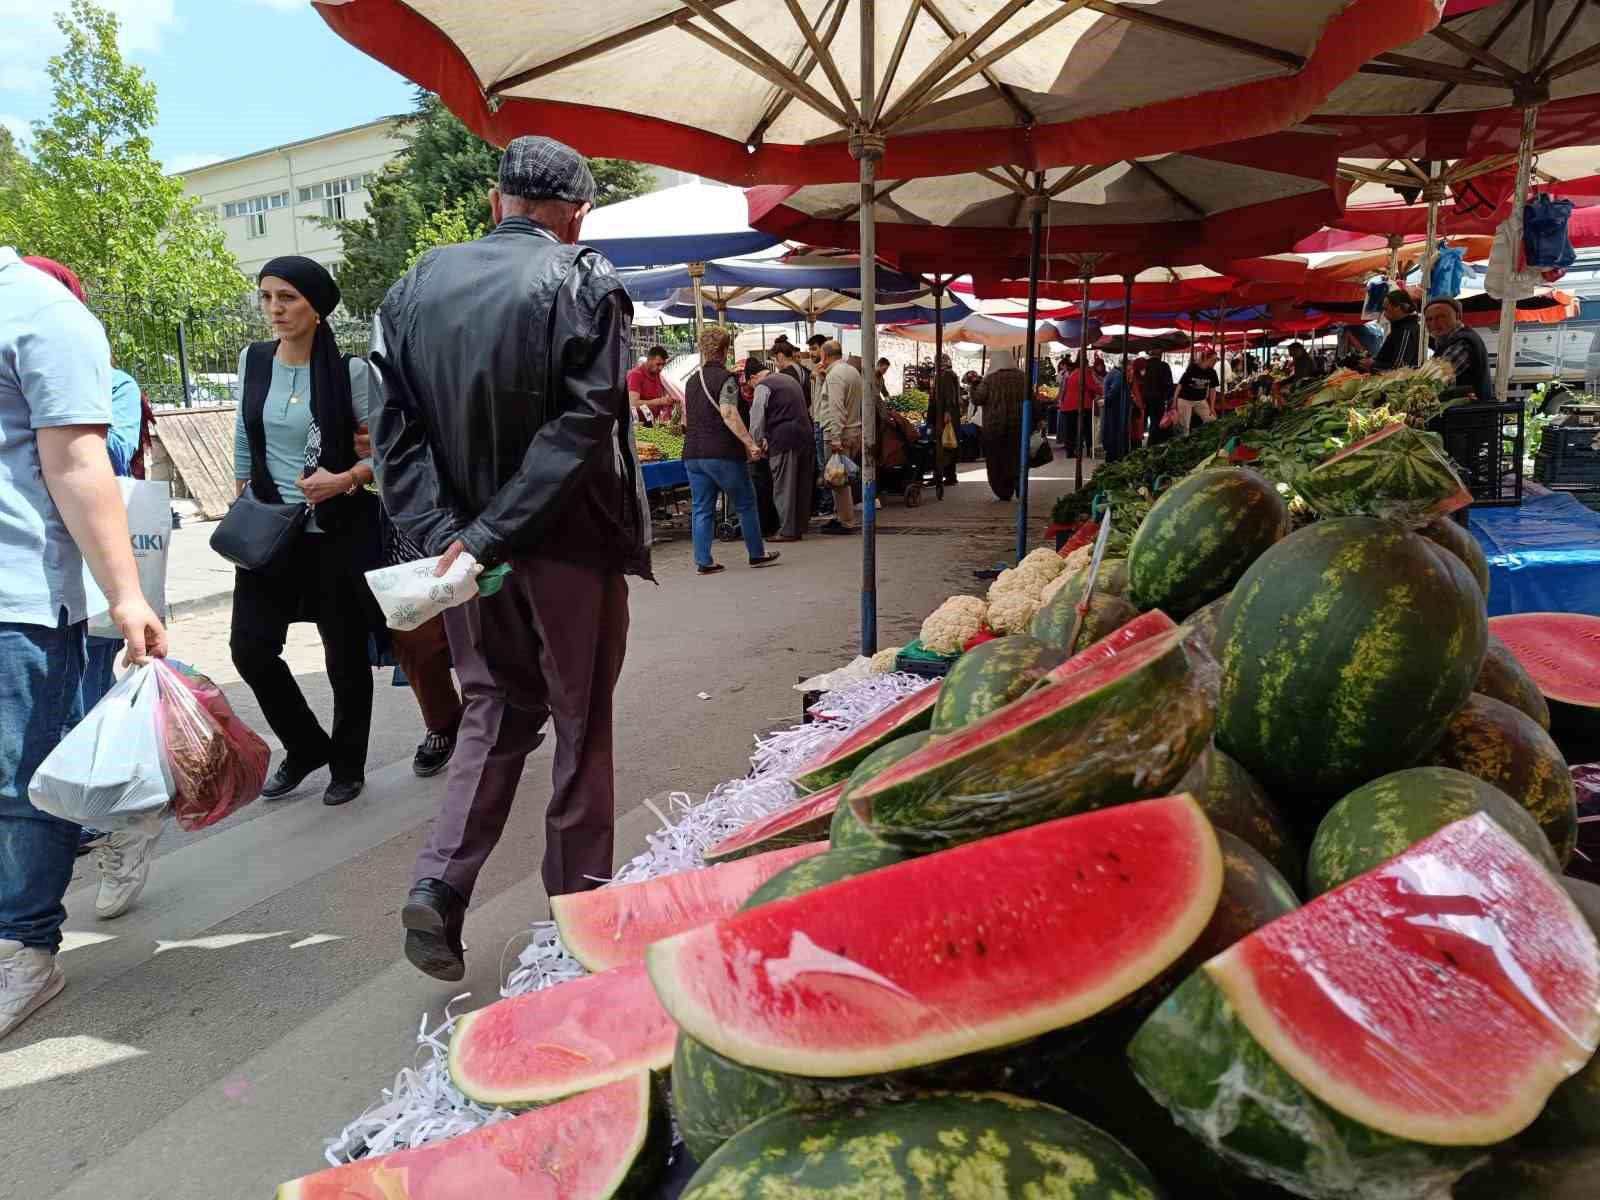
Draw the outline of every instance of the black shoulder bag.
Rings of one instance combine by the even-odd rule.
[[[210,537],[210,547],[225,559],[246,570],[266,573],[283,560],[300,536],[311,513],[306,502],[283,504],[268,476],[265,480],[271,498],[256,495],[260,478],[266,476],[264,419],[265,399],[271,383],[271,359],[276,343],[254,343],[246,353],[244,378],[241,382],[241,412],[251,444],[252,478],[228,510]]]

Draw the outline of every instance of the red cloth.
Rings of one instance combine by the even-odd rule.
[[[648,405],[654,413],[670,413],[674,403],[668,395],[660,373],[648,372],[642,364],[629,371],[627,378],[627,385],[629,392],[639,395],[639,402]]]
[[[55,260],[41,256],[24,256],[22,261],[50,275],[65,286],[80,302],[85,302],[85,294],[78,276],[69,268]]]
[[[1058,398],[1058,406],[1061,411],[1075,411],[1079,410],[1080,389],[1083,385],[1081,381],[1087,378],[1086,397],[1090,402],[1091,409],[1093,400],[1100,398],[1103,393],[1103,384],[1091,369],[1086,375],[1081,369],[1074,369],[1063,379]]]

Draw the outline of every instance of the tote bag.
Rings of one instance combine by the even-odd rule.
[[[165,588],[171,533],[171,496],[169,482],[120,477],[117,481],[127,513],[131,544],[138,571],[141,593],[155,613],[165,620],[166,604]],[[110,620],[108,602],[85,563],[83,573],[88,615],[88,634],[101,637],[121,637],[121,632]]]

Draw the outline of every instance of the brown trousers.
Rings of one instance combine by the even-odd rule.
[[[411,631],[390,630],[391,644],[394,656],[414,692],[427,730],[436,733],[448,733],[456,728],[462,714],[462,703],[451,675],[450,650],[442,613]]]
[[[469,899],[481,868],[502,834],[528,754],[542,742],[544,722],[553,716],[557,741],[551,797],[546,808],[546,845],[541,874],[549,896],[593,888],[613,873],[614,804],[612,698],[624,657],[629,620],[626,582],[620,574],[540,558],[518,557],[500,592],[445,611],[445,621],[465,704],[445,798],[416,864],[416,878],[439,878]]]

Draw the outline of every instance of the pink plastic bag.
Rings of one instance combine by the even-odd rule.
[[[159,693],[159,740],[174,783],[173,811],[179,827],[191,832],[216,823],[258,797],[266,777],[270,751],[266,743],[236,716],[218,687],[210,679],[175,659],[154,659]]]

